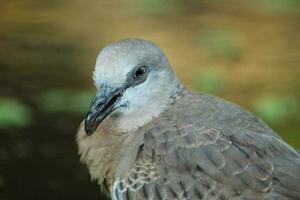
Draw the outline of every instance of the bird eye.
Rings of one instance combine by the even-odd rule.
[[[140,67],[135,71],[134,76],[135,77],[133,77],[135,81],[138,81],[144,78],[145,78],[145,77],[147,73],[147,68],[146,66],[142,66]]]

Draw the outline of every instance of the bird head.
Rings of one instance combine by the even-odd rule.
[[[84,125],[85,131],[87,135],[92,135],[101,123],[109,118],[114,120],[114,125],[123,132],[131,131],[151,121],[152,118],[157,116],[165,110],[172,100],[172,98],[182,86],[173,72],[167,59],[161,49],[154,44],[148,41],[139,39],[125,39],[108,45],[101,50],[96,60],[95,69],[93,75],[94,83],[97,89],[96,94],[92,101],[90,109],[86,117]]]

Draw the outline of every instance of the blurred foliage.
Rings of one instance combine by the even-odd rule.
[[[133,0],[133,4],[135,7],[138,13],[145,15],[164,15],[177,10],[178,8],[179,10],[179,3],[181,3],[181,1],[179,0]]]
[[[299,107],[297,99],[291,96],[277,96],[265,95],[256,99],[254,103],[254,109],[257,114],[265,120],[270,123],[274,124],[282,121],[287,119],[290,115],[297,113],[297,111]]]
[[[295,148],[299,151],[300,150],[299,146],[300,148],[299,132],[299,125],[298,128],[293,130],[289,130],[289,131],[288,133],[286,129],[281,131],[281,132],[280,136],[290,145]],[[295,128],[297,127],[296,125]],[[279,128],[278,130],[280,130]],[[286,131],[286,135],[285,133]]]
[[[204,47],[212,57],[221,57],[229,59],[239,59],[241,55],[241,49],[236,38],[237,38],[236,33],[231,31],[222,30],[206,29],[201,32],[200,37],[200,45]]]
[[[87,91],[83,91],[65,90],[61,89],[63,90],[50,90],[45,92],[38,96],[37,100],[39,108],[43,111],[49,113],[59,113],[64,112],[79,113],[83,114],[87,112],[90,105],[91,100],[95,92],[91,90]]]
[[[224,76],[220,72],[212,71],[203,71],[199,73],[199,75],[194,77],[192,82],[193,86],[196,90],[209,93],[218,94],[223,89],[224,83]]]
[[[0,128],[18,127],[22,128],[28,126],[31,122],[32,121],[31,116],[31,112],[29,108],[18,100],[14,98],[8,98],[1,97],[0,100]]]
[[[262,0],[260,3],[262,6],[263,7],[270,11],[274,13],[283,13],[281,12],[288,13],[293,13],[300,12],[300,1],[298,0]]]

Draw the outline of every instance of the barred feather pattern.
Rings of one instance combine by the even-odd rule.
[[[137,152],[135,162],[129,170],[115,179],[112,195],[115,200],[135,200],[150,199],[155,200],[178,199],[182,200],[215,199],[221,200],[230,199],[242,199],[246,200],[257,199],[300,199],[300,155],[287,144],[263,122],[253,115],[236,105],[206,94],[196,94],[185,91],[179,99],[175,101],[167,111],[134,134],[143,134],[143,141]]]

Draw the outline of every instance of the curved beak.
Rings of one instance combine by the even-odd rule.
[[[93,133],[104,119],[111,113],[114,111],[116,103],[118,102],[122,95],[122,90],[120,89],[113,90],[113,89],[106,87],[108,88],[104,88],[98,93],[96,95],[93,99],[91,104],[90,109],[85,119],[84,125],[85,131],[87,135],[92,135]]]

